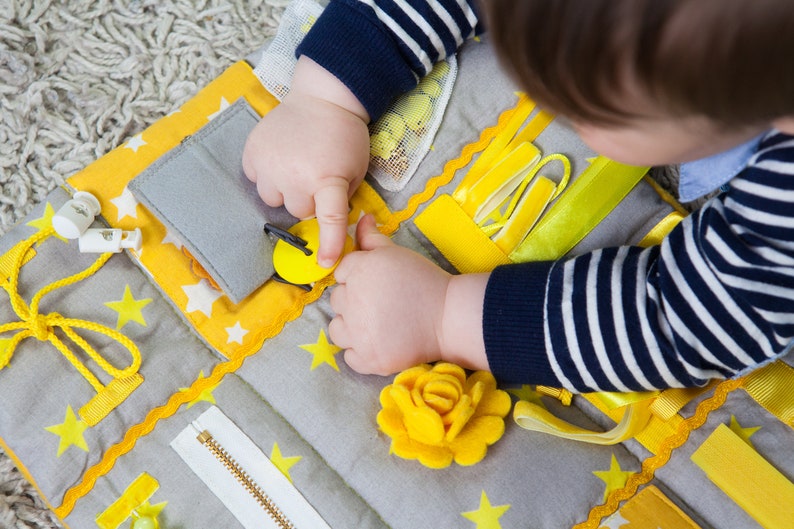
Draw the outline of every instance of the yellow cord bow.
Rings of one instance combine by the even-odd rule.
[[[80,409],[80,417],[91,426],[95,425],[142,383],[143,379],[137,372],[141,363],[140,350],[129,338],[117,331],[95,322],[65,317],[55,311],[45,315],[39,312],[40,302],[45,295],[59,288],[73,284],[92,275],[103,266],[113,253],[101,254],[94,263],[83,271],[47,285],[34,295],[28,305],[18,293],[19,274],[24,263],[31,258],[34,245],[41,242],[54,233],[53,228],[48,228],[17,244],[2,257],[4,276],[0,284],[9,295],[10,303],[19,320],[0,325],[0,334],[18,330],[5,347],[3,356],[0,360],[0,370],[7,365],[17,346],[24,339],[32,337],[42,341],[48,341],[69,361],[97,392],[96,396]],[[124,369],[116,368],[101,356],[88,342],[75,332],[76,328],[103,334],[118,342],[128,350],[132,358],[132,363]],[[102,369],[114,379],[106,386],[81,362],[75,354],[54,331],[56,328],[87,354]]]

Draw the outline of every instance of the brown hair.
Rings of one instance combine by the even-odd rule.
[[[621,95],[625,95],[627,76],[664,109],[677,115],[702,115],[728,125],[751,125],[794,114],[794,4],[789,0],[483,0],[490,36],[506,68],[532,97],[551,110],[572,118],[601,123],[617,122],[634,115],[621,106]]]

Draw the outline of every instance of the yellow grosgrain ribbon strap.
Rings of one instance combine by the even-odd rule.
[[[461,208],[451,195],[440,195],[437,199],[429,204],[415,219],[414,224],[460,273],[472,273],[489,272],[498,265],[509,264],[510,260],[472,220]]]
[[[119,498],[115,501],[104,511],[96,517],[96,524],[101,529],[116,529],[122,525],[126,519],[130,517],[134,510],[138,508],[151,498],[159,488],[159,484],[157,480],[148,474],[144,472],[137,477],[124,491]]]
[[[790,427],[794,428],[794,368],[782,361],[775,361],[748,374],[743,389],[765,409]]]
[[[790,529],[794,520],[794,484],[776,469],[748,444],[722,423],[691,456],[692,461],[701,468],[714,483],[763,527],[767,529]]]
[[[617,204],[627,195],[648,170],[644,167],[627,166],[600,156],[591,161],[590,166],[571,183],[566,191],[550,208],[521,244],[510,255],[512,262],[542,261],[558,259],[566,254],[612,211]]]
[[[138,348],[131,340],[119,332],[94,322],[65,317],[55,312],[44,314],[39,313],[39,305],[45,295],[59,288],[76,283],[92,275],[103,266],[113,254],[109,253],[102,254],[91,266],[81,272],[47,285],[34,295],[29,305],[23,300],[18,291],[19,275],[23,263],[34,245],[43,241],[55,232],[49,227],[18,243],[6,255],[13,258],[3,263],[9,269],[9,276],[1,285],[8,293],[11,306],[21,321],[0,324],[0,334],[17,330],[5,349],[0,368],[5,367],[10,360],[18,344],[26,338],[33,337],[41,341],[49,341],[75,368],[91,385],[99,393],[80,409],[80,417],[91,426],[95,425],[128,396],[144,379],[137,373],[142,359]],[[128,350],[133,361],[127,368],[119,369],[110,364],[73,329],[82,329],[105,335],[117,341]],[[79,360],[75,354],[53,331],[56,327],[114,380],[106,386]]]
[[[613,429],[603,432],[589,430],[575,426],[558,418],[539,405],[525,401],[518,401],[514,408],[514,419],[518,425],[525,429],[553,435],[567,439],[601,445],[613,445],[631,438],[644,428],[651,416],[647,403],[627,406],[620,421]]]

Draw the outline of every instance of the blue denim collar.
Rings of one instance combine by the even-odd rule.
[[[705,195],[717,189],[733,178],[746,167],[750,159],[757,150],[761,139],[766,133],[764,133],[747,142],[720,153],[698,160],[681,164],[680,169],[680,177],[678,190],[680,202],[689,202]]]

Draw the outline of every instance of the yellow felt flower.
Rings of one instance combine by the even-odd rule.
[[[381,430],[392,439],[391,452],[404,459],[418,459],[420,463],[430,468],[445,468],[454,461],[460,465],[472,465],[483,459],[489,446],[501,438],[504,432],[504,418],[510,410],[511,402],[509,395],[496,387],[496,381],[490,372],[476,371],[468,377],[461,367],[447,363],[438,363],[433,366],[425,364],[404,371],[396,376],[392,384],[384,388],[380,395],[381,410],[376,417]]]

